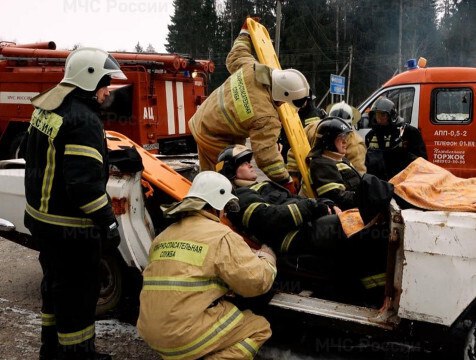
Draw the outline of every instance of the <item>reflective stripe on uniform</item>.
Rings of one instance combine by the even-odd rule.
[[[244,225],[246,229],[247,228],[249,227],[249,222],[253,212],[258,206],[263,205],[268,206],[270,205],[262,202],[255,202],[257,203],[253,203],[247,207],[243,214],[242,221],[243,227]]]
[[[310,124],[316,122],[320,120],[320,118],[318,117],[312,117],[305,119],[304,123],[304,127],[305,127]]]
[[[217,97],[218,105],[222,113],[222,114],[226,121],[226,123],[230,128],[231,129],[233,134],[242,135],[245,137],[249,134],[237,124],[233,117],[228,111],[225,104],[225,100],[224,89],[225,85],[223,83],[218,89],[218,95]]]
[[[338,171],[348,170],[352,170],[352,168],[348,165],[347,164],[342,162],[343,163],[336,163],[336,168],[337,166]]]
[[[55,160],[56,154],[56,150],[53,143],[53,138],[48,138],[49,145],[46,153],[47,161],[44,174],[43,176],[42,189],[41,191],[42,195],[40,202],[40,212],[48,212],[48,206],[49,200],[51,196],[51,191],[54,178],[55,168],[56,165]]]
[[[66,346],[76,345],[93,338],[95,334],[95,325],[93,324],[79,331],[71,333],[62,333],[58,332],[58,340],[61,345]]]
[[[103,195],[96,199],[82,206],[80,206],[80,208],[84,213],[89,214],[100,209],[108,204],[108,199],[105,193]]]
[[[143,286],[143,290],[161,291],[174,290],[179,291],[194,292],[208,291],[206,290],[217,289],[223,290],[226,292],[228,289],[227,285],[219,278],[202,278],[198,277],[190,278],[166,277],[152,277],[144,276]]]
[[[54,215],[38,211],[28,204],[26,204],[26,212],[36,220],[54,225],[72,227],[91,227],[94,225],[92,220],[87,218],[80,218]]]
[[[284,162],[280,161],[279,161],[265,167],[261,170],[269,177],[272,177],[272,175],[276,175],[285,173],[286,170]]]
[[[259,349],[259,347],[251,338],[247,338],[234,345],[234,347],[236,347],[242,351],[248,359],[253,359],[256,355]]]
[[[263,181],[265,182],[262,182],[255,184],[251,186],[250,185],[250,189],[251,189],[258,192],[261,188],[267,184],[267,182]]]
[[[41,324],[43,327],[54,326],[56,325],[56,321],[55,316],[54,314],[41,313]]]
[[[242,319],[243,315],[239,309],[233,306],[233,308],[207,331],[203,335],[189,343],[183,346],[175,348],[161,348],[155,347],[155,348],[165,360],[171,359],[181,359],[190,357],[201,352],[208,347],[216,343],[224,336],[230,332]]]
[[[289,153],[288,152],[287,161],[287,167],[288,171],[298,172],[299,171],[297,162],[295,159],[293,154]]]
[[[295,225],[298,226],[302,224],[303,222],[302,214],[301,213],[297,204],[288,204],[287,206],[293,218]]]
[[[99,151],[92,147],[82,145],[72,144],[67,144],[65,147],[65,155],[84,156],[92,158],[100,162],[101,163],[103,163],[103,158]]]
[[[378,141],[377,137],[375,136],[373,136],[370,141],[368,147],[370,149],[377,149],[379,148]]]
[[[284,253],[288,251],[291,244],[299,230],[296,230],[289,232],[285,237],[281,244],[281,246],[280,250]]]
[[[336,189],[345,190],[345,185],[337,183],[329,183],[327,184],[322,186],[316,189],[317,195],[320,196],[329,191]]]
[[[379,274],[370,276],[362,278],[361,277],[361,282],[366,289],[371,289],[380,286],[384,286],[386,282],[386,273],[381,273]]]
[[[230,89],[231,95],[238,118],[238,122],[243,122],[249,119],[254,116],[253,106],[252,105],[249,96],[244,77],[242,68],[241,68],[230,76]]]

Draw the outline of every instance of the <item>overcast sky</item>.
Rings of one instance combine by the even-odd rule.
[[[167,26],[170,22],[170,17],[174,12],[172,0],[21,0],[1,0],[0,41],[13,41],[19,44],[43,41],[54,41],[59,49],[69,49],[75,44],[97,47],[110,51],[120,50],[133,51],[138,40],[144,49],[151,43],[157,52],[166,52],[164,46],[168,31]]]

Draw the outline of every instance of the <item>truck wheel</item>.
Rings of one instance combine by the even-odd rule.
[[[100,292],[98,301],[96,307],[96,315],[101,316],[117,307],[120,301],[122,294],[122,280],[123,276],[121,267],[117,257],[113,255],[109,255],[101,258],[100,269]]]
[[[476,360],[476,322],[473,322],[473,323],[467,334],[465,343],[463,349],[463,357],[461,357],[465,360]]]

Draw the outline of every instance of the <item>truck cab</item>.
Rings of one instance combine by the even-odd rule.
[[[359,129],[364,135],[369,128],[369,124],[365,117],[375,100],[381,96],[385,96],[394,102],[400,115],[407,122],[419,129],[425,143],[428,156],[428,160],[448,170],[457,176],[467,178],[476,176],[476,124],[474,120],[476,105],[474,98],[476,90],[476,68],[440,67],[430,68],[425,66],[427,61],[421,58],[418,63],[414,60],[409,60],[407,64],[408,70],[393,77],[364,101],[358,108],[363,115],[364,120],[360,122]]]

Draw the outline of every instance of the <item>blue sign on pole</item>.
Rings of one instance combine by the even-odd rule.
[[[330,92],[331,94],[344,95],[345,93],[345,77],[337,75],[331,74],[330,77]]]

